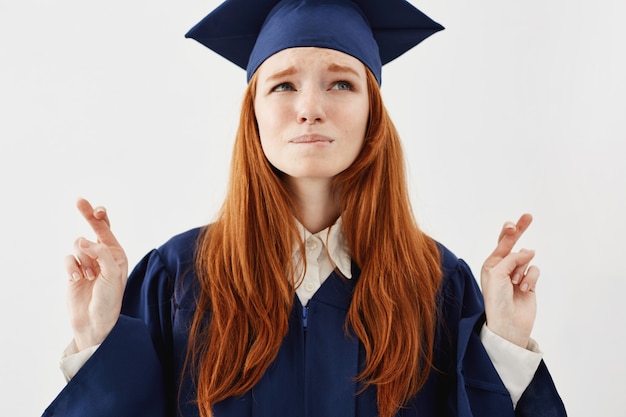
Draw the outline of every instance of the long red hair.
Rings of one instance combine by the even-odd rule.
[[[190,370],[197,385],[197,398],[201,417],[211,417],[213,404],[232,396],[242,395],[255,385],[275,358],[288,329],[288,320],[295,296],[294,268],[292,257],[293,245],[300,237],[295,219],[297,212],[284,181],[267,160],[261,148],[254,110],[256,80],[253,76],[245,94],[233,152],[229,188],[217,221],[205,229],[199,238],[196,262],[201,291],[190,332],[186,369]],[[419,229],[413,216],[406,184],[403,155],[398,134],[385,109],[376,79],[368,70],[369,121],[363,148],[355,162],[335,178],[333,186],[339,197],[344,231],[352,257],[362,271],[355,289],[346,324],[359,338],[366,352],[365,368],[358,377],[367,386],[375,384],[380,417],[390,417],[423,386],[431,370],[436,319],[436,296],[441,278],[438,250],[435,243]]]

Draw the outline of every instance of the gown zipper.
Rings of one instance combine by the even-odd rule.
[[[302,307],[302,322],[304,331],[306,332],[308,323],[308,304]]]

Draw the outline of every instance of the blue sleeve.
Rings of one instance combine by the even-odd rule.
[[[455,369],[448,370],[454,377],[456,388],[448,408],[454,416],[531,417],[563,417],[567,415],[564,406],[546,366],[542,361],[533,379],[514,409],[508,392],[480,341],[479,332],[485,320],[483,298],[475,279],[466,263],[444,250],[443,266],[445,278],[442,290],[443,326],[450,335],[456,335],[456,346],[450,346],[456,353],[456,359],[449,361],[455,365]]]
[[[173,384],[171,358],[171,321],[172,279],[157,251],[151,251],[135,268],[129,278],[125,292],[121,316],[111,332],[92,356],[44,412],[43,416],[83,417],[140,416],[163,417],[171,415],[174,399],[169,384]]]

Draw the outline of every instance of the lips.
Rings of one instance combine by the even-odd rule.
[[[290,140],[290,143],[300,144],[319,143],[331,143],[335,140],[326,136],[315,134],[308,134],[299,136]]]

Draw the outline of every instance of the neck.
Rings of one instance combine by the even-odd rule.
[[[287,185],[295,197],[300,223],[311,233],[316,233],[334,224],[339,216],[339,202],[337,196],[331,192],[331,179],[300,179],[288,178]]]

